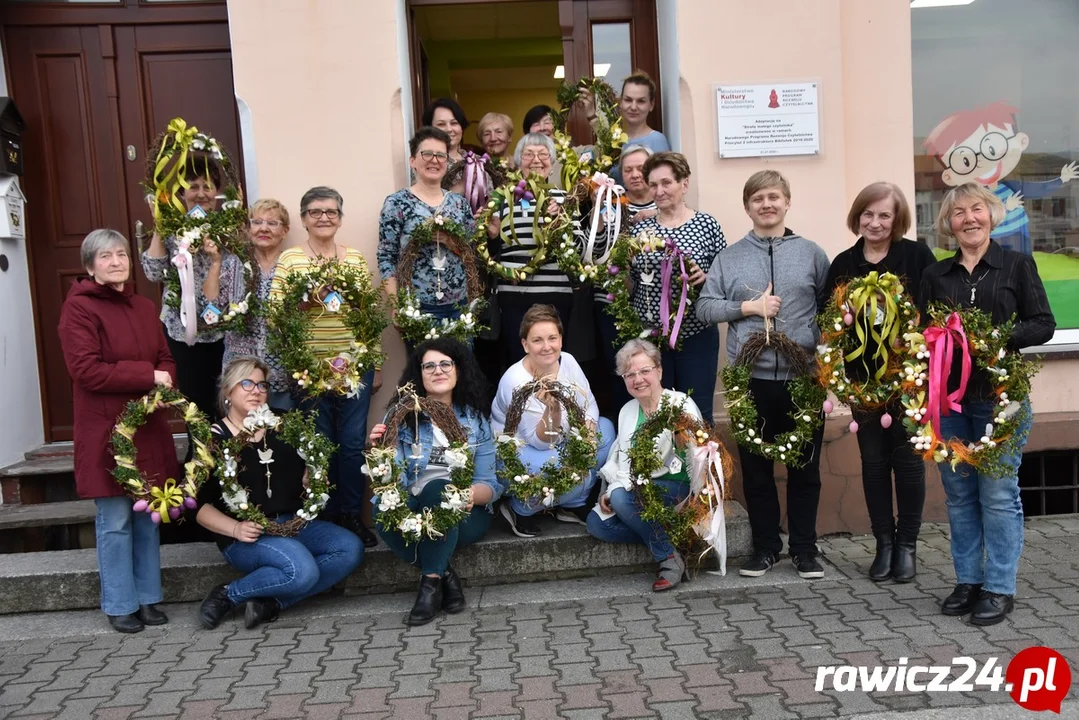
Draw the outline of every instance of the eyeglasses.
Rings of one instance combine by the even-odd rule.
[[[644,379],[648,379],[652,375],[656,368],[655,366],[646,366],[641,368],[637,371],[633,371],[625,373],[621,376],[625,381],[630,382],[635,381],[638,376]]]
[[[422,159],[429,162],[434,160],[440,163],[446,162],[449,158],[448,154],[444,152],[424,150],[417,153]]]
[[[249,392],[257,391],[263,393],[268,393],[270,386],[267,381],[261,381],[257,382],[249,379],[243,379],[238,384],[244,391]]]
[[[332,220],[338,218],[340,214],[340,211],[336,209],[330,209],[326,210],[320,209],[309,209],[305,211],[308,216],[314,219],[320,219],[325,216],[327,218]]]
[[[523,161],[530,161],[534,159],[545,160],[549,160],[552,156],[546,151],[535,152],[533,151],[524,151],[521,156]]]
[[[441,371],[442,373],[447,374],[454,368],[455,364],[452,360],[442,360],[437,363],[433,362],[422,363],[421,368],[424,374],[431,375],[435,374],[436,369]]]
[[[249,224],[253,227],[265,226],[271,228],[279,228],[282,224],[280,221],[274,220],[252,219]]]
[[[980,140],[979,151],[975,151],[971,148],[966,146],[959,146],[949,155],[948,166],[952,171],[959,175],[967,175],[975,171],[978,162],[976,157],[980,155],[991,161],[996,161],[1002,159],[1008,151],[1009,141],[1016,135],[1006,136],[998,132],[989,132]]]

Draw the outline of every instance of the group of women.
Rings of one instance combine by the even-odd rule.
[[[461,582],[450,564],[457,549],[483,538],[498,507],[517,536],[536,536],[540,511],[583,526],[603,541],[644,543],[659,564],[653,590],[674,588],[685,575],[685,560],[659,524],[643,521],[630,478],[629,446],[634,433],[669,397],[692,416],[712,422],[720,323],[728,323],[728,353],[732,362],[751,333],[772,326],[810,353],[817,347],[816,311],[836,284],[875,271],[899,274],[924,310],[932,301],[987,311],[998,324],[1017,314],[1011,345],[1016,349],[1047,341],[1055,325],[1034,263],[989,239],[1004,212],[991,192],[971,183],[948,193],[938,221],[940,234],[959,243],[955,256],[937,263],[928,248],[902,237],[910,225],[910,209],[896,185],[869,185],[854,201],[847,224],[859,241],[829,264],[825,252],[784,225],[792,194],[784,177],[773,170],[754,174],[744,188],[743,202],[754,229],[729,249],[717,220],[686,205],[691,167],[647,122],[655,85],[635,74],[622,87],[622,110],[629,138],[617,164],[627,194],[630,232],[666,238],[685,261],[685,283],[701,295],[681,321],[681,341],[656,343],[636,337],[621,345],[606,291],[581,291],[552,258],[517,283],[489,278],[499,310],[503,369],[495,393],[469,344],[443,337],[412,344],[399,386],[452,407],[474,453],[474,474],[467,495],[467,518],[439,537],[413,542],[392,528],[379,533],[393,552],[421,569],[419,593],[406,622],[418,625],[466,606]],[[245,436],[237,481],[273,523],[295,520],[309,479],[303,456],[264,427],[253,432],[245,420],[267,405],[278,411],[296,407],[315,413],[318,431],[339,446],[329,473],[335,489],[324,516],[285,536],[238,516],[213,479],[200,489],[197,522],[212,533],[226,559],[244,577],[211,590],[199,611],[200,622],[210,629],[241,607],[247,627],[273,619],[281,609],[333,586],[354,570],[378,539],[364,522],[367,490],[363,451],[386,434],[385,424],[366,429],[371,393],[382,384],[380,369],[369,371],[358,394],[313,396],[294,386],[280,360],[268,351],[265,317],[247,334],[202,329],[190,344],[177,310],[164,306],[157,324],[153,302],[134,293],[126,238],[103,229],[84,239],[81,258],[89,276],[75,283],[63,311],[60,333],[75,389],[76,478],[81,495],[95,498],[103,610],[116,630],[131,633],[168,620],[156,605],[162,601],[156,527],[111,479],[108,437],[125,403],[160,385],[174,387],[218,419],[212,430],[218,441]],[[1011,608],[1023,529],[1017,475],[1026,430],[1014,436],[1003,473],[988,478],[963,465],[943,465],[958,585],[943,607],[945,614],[973,613],[972,622],[997,623]],[[537,380],[555,380],[572,389],[597,448],[594,466],[571,491],[549,499],[506,497],[494,452],[518,388]],[[467,121],[456,102],[435,101],[409,145],[412,184],[386,198],[379,223],[378,268],[390,297],[396,295],[398,262],[418,226],[436,217],[450,218],[472,234],[478,214],[443,182],[452,163],[464,161],[461,141]],[[899,426],[879,423],[889,406],[862,420],[859,440],[867,505],[879,549],[869,577],[909,582],[915,575],[915,548],[925,490],[924,466]],[[368,274],[362,253],[336,240],[344,220],[343,197],[330,187],[314,187],[299,202],[305,241],[282,252],[291,217],[281,202],[263,198],[250,207],[250,235],[260,302],[279,296],[285,278],[329,257]],[[438,507],[449,478],[446,434],[420,412],[395,435],[411,508]],[[783,549],[773,461],[738,445],[755,550],[741,574],[763,576]],[[812,437],[808,463],[787,469],[787,519],[793,563],[804,578],[821,577],[815,532],[822,430]],[[540,392],[528,399],[514,433],[520,459],[531,474],[556,458],[571,428],[565,405],[554,393]],[[410,282],[423,311],[439,319],[461,315],[466,283],[462,259],[428,244],[417,256]],[[523,268],[538,246],[536,213],[559,214],[567,194],[552,187],[547,208],[521,201],[494,214],[485,231],[506,268]],[[246,289],[242,260],[207,241],[193,260],[198,304],[240,302]],[[769,433],[788,431],[792,370],[778,353],[762,352],[754,361],[750,385]],[[555,156],[552,110],[540,107],[528,116],[511,161],[523,175],[550,183]],[[149,478],[178,477],[177,459],[164,414],[152,416],[136,433],[137,465]],[[643,249],[633,260],[628,279],[632,307],[646,323],[656,327],[664,299],[657,282],[663,251]],[[973,441],[994,409],[985,380],[970,383],[963,409],[946,417],[942,432]],[[653,477],[671,504],[685,499],[689,487],[684,452],[666,431],[656,442],[665,462]],[[215,212],[220,178],[208,158],[191,156],[191,185],[178,193],[187,208]],[[161,280],[177,253],[176,238],[155,236],[140,260],[149,279]],[[314,320],[313,349],[329,351],[352,339],[339,318],[325,312]],[[477,135],[492,157],[507,152],[513,129],[504,116],[487,115]],[[590,379],[572,350],[585,347],[601,337],[607,371]],[[597,377],[618,409],[617,424],[602,416],[593,388]],[[585,242],[579,207],[569,219],[578,243]],[[511,227],[518,243],[499,248],[498,238]],[[891,511],[893,473],[899,518]],[[264,461],[272,450],[274,473]]]

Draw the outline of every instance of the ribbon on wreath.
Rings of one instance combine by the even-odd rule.
[[[931,326],[925,330],[924,335],[930,356],[928,384],[929,397],[925,422],[931,422],[935,432],[939,434],[941,414],[948,415],[952,411],[961,412],[962,408],[960,402],[964,397],[971,370],[972,363],[967,340],[960,315],[954,311],[948,317],[943,327]],[[947,393],[947,385],[957,343],[962,354],[960,384],[954,392]]]
[[[591,181],[596,190],[593,205],[591,226],[583,254],[583,263],[588,264],[605,264],[613,249],[615,239],[620,235],[622,216],[622,205],[620,200],[625,191],[623,187],[617,184],[614,179],[604,173],[598,172],[592,176]],[[601,216],[605,218],[604,228],[605,240],[603,254],[597,258],[593,257]]]
[[[155,163],[155,168],[153,177],[155,196],[154,212],[155,222],[160,220],[160,203],[165,199],[181,212],[185,211],[184,203],[173,190],[173,185],[177,183],[184,189],[191,187],[185,177],[188,150],[191,146],[198,132],[197,127],[188,125],[182,118],[176,117],[167,126]],[[168,167],[178,149],[179,156],[169,170]]]
[[[660,319],[664,335],[668,335],[670,347],[675,348],[687,305],[689,282],[689,276],[686,269],[685,256],[669,239],[666,244],[667,251],[661,263],[661,280]],[[674,266],[674,261],[677,256],[679,264],[682,283],[682,290],[678,308],[674,318],[673,329],[671,325],[671,289]]]
[[[691,470],[692,471],[690,493],[683,505],[695,496],[707,498],[709,512],[698,521],[693,529],[709,547],[700,555],[701,559],[710,551],[715,552],[720,566],[719,575],[726,575],[727,545],[724,504],[725,478],[719,444],[713,439],[704,444],[695,446],[690,453]]]
[[[198,319],[195,294],[195,285],[193,263],[193,258],[189,248],[191,240],[182,236],[177,239],[178,246],[176,254],[170,262],[177,268],[181,291],[181,297],[179,317],[181,324],[185,331],[185,343],[190,346],[194,345],[196,336]]]
[[[464,171],[464,194],[468,201],[473,214],[475,214],[486,205],[489,193],[487,182],[486,165],[490,160],[489,154],[485,153],[481,156],[471,151],[466,151],[464,155],[465,166]]]
[[[866,276],[860,285],[849,294],[847,301],[850,312],[861,321],[854,324],[860,345],[844,358],[848,362],[861,357],[866,370],[870,370],[866,356],[870,337],[877,343],[877,349],[873,356],[873,360],[881,360],[874,373],[874,380],[881,380],[888,368],[889,348],[893,346],[898,336],[900,326],[899,309],[893,295],[897,291],[902,289],[897,277],[889,273],[881,275],[874,271]],[[878,311],[883,315],[879,331],[877,327]]]
[[[180,515],[181,509],[185,504],[184,493],[173,478],[168,478],[161,487],[154,486],[150,488],[151,499],[147,501],[138,501],[132,509],[139,512],[139,507],[142,503],[146,503],[142,510],[151,514],[152,521],[156,524],[162,522],[169,523],[170,519],[177,519]]]

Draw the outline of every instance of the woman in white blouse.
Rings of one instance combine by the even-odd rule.
[[[589,429],[598,430],[600,437],[596,467],[603,466],[615,436],[614,425],[610,420],[600,417],[597,403],[582,369],[572,355],[562,351],[563,326],[557,310],[549,305],[533,305],[524,315],[520,328],[520,337],[526,356],[510,367],[501,378],[491,412],[491,425],[496,438],[502,431],[514,392],[520,387],[536,379],[551,377],[574,389],[579,403],[585,412]],[[529,399],[515,435],[524,445],[518,450],[522,461],[530,473],[536,472],[552,458],[557,459],[559,442],[570,427],[558,399],[543,392]],[[573,490],[556,498],[554,503],[556,519],[584,524],[594,497],[592,491],[597,477],[594,470]],[[500,507],[515,534],[521,537],[534,537],[540,533],[533,516],[542,509],[539,499],[525,500],[514,498]]]

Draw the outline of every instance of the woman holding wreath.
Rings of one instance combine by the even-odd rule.
[[[215,534],[215,540],[226,561],[245,576],[212,589],[199,608],[199,624],[206,629],[214,629],[229,612],[244,604],[244,624],[247,629],[275,620],[280,610],[327,590],[348,576],[361,563],[365,549],[355,534],[334,524],[316,519],[306,522],[294,537],[270,535],[259,522],[239,519],[226,501],[221,484],[213,479],[201,485],[197,522]],[[257,506],[271,522],[284,523],[293,519],[301,508],[308,478],[305,463],[293,446],[283,441],[280,432],[271,432],[265,427],[246,427],[251,416],[266,405],[269,394],[268,365],[256,357],[239,356],[226,366],[219,385],[219,410],[222,420],[211,428],[218,442],[241,437],[250,437],[237,458],[236,483],[245,490],[248,505]]]
[[[319,431],[340,447],[331,466],[331,482],[335,487],[331,514],[345,527],[356,533],[368,548],[377,546],[377,537],[365,526],[362,514],[367,481],[362,473],[367,432],[367,418],[372,393],[381,387],[381,367],[377,365],[363,376],[361,388],[353,397],[331,391],[315,398],[300,390],[297,405],[305,410],[316,409]],[[292,273],[307,273],[324,260],[334,260],[367,276],[369,272],[364,257],[357,249],[337,244],[336,237],[343,223],[343,197],[333,188],[318,186],[308,190],[301,199],[301,220],[308,237],[300,246],[290,248],[281,254],[271,287],[271,296],[275,298],[282,296],[287,279]],[[310,347],[318,354],[334,356],[356,339],[339,313],[324,312],[320,306],[310,310],[313,339]],[[377,358],[381,348],[370,348]]]
[[[491,411],[491,422],[496,435],[501,434],[506,424],[507,414],[517,389],[537,379],[550,378],[570,387],[585,412],[587,431],[600,433],[596,469],[604,464],[616,436],[611,420],[599,417],[598,406],[582,369],[574,357],[562,350],[563,324],[556,309],[549,305],[534,305],[525,314],[520,325],[520,342],[526,356],[509,368],[501,378]],[[515,435],[520,458],[529,473],[537,473],[546,462],[558,459],[557,445],[571,429],[559,400],[553,393],[541,392],[529,398]],[[592,491],[595,484],[595,467],[577,487],[554,500],[555,517],[561,521],[585,524],[592,502]],[[533,537],[541,533],[532,516],[543,508],[538,499],[513,498],[500,506],[513,532],[520,537]]]
[[[990,237],[994,227],[1004,219],[1006,209],[992,191],[977,183],[966,183],[947,192],[935,225],[941,237],[958,243],[956,254],[929,267],[923,274],[919,296],[925,318],[929,303],[941,303],[960,310],[976,308],[990,315],[996,327],[1016,318],[1007,347],[1014,352],[1050,341],[1056,325],[1033,256],[1004,249]],[[974,625],[998,624],[1013,608],[1018,563],[1023,545],[1023,513],[1017,474],[1033,416],[1028,399],[1015,409],[1021,419],[1018,430],[1006,442],[1001,459],[1002,472],[984,473],[965,463],[939,465],[946,495],[957,586],[943,603],[942,612],[947,615],[970,615]],[[989,372],[975,368],[970,376],[960,410],[942,415],[938,432],[942,439],[954,438],[966,443],[976,441],[997,415],[997,402]],[[964,352],[955,353],[946,391],[953,393],[959,385]]]
[[[450,137],[442,130],[432,127],[424,127],[419,129],[410,141],[410,164],[416,180],[410,187],[393,193],[384,200],[379,222],[378,265],[388,296],[392,299],[397,297],[399,288],[397,274],[402,253],[413,239],[413,233],[425,223],[460,227],[465,241],[472,236],[474,222],[469,205],[464,196],[441,189],[449,161]],[[424,243],[413,266],[410,289],[419,302],[421,311],[437,320],[458,318],[461,314],[460,306],[468,303],[466,274],[460,258],[437,241]],[[415,344],[406,338],[406,346],[410,351]]]
[[[114,425],[129,401],[137,399],[158,385],[171,388],[176,370],[152,302],[134,292],[128,240],[114,230],[96,230],[87,235],[81,245],[81,260],[90,278],[77,280],[71,287],[61,313],[59,334],[65,362],[73,383],[75,479],[79,497],[94,499],[97,509],[95,524],[101,591],[101,607],[115,630],[125,633],[139,632],[147,625],[166,624],[167,616],[155,607],[162,599],[158,527],[145,512],[132,512],[133,502],[109,474],[116,464],[108,443]],[[176,451],[166,413],[153,413],[134,435],[137,451],[136,466],[149,483],[159,486],[168,478],[179,478]]]
[[[401,376],[398,387],[413,387],[418,396],[438,401],[452,408],[457,420],[466,429],[473,456],[474,470],[471,485],[466,488],[468,514],[461,522],[437,539],[425,538],[411,545],[398,529],[380,529],[383,539],[398,557],[420,568],[422,574],[416,601],[405,622],[410,625],[422,625],[434,619],[441,609],[454,614],[466,607],[462,584],[450,564],[457,550],[480,540],[490,526],[494,505],[504,491],[494,472],[494,442],[488,415],[491,391],[473,355],[463,343],[450,338],[439,338],[423,342],[410,353],[407,366]],[[442,499],[442,491],[450,482],[450,468],[444,456],[449,445],[444,429],[436,426],[426,414],[421,413],[400,423],[396,443],[396,461],[407,465],[402,479],[410,497],[410,507],[415,510],[438,506]],[[372,429],[371,439],[374,443],[386,433],[387,425],[379,424]]]
[[[663,388],[661,381],[663,373],[661,353],[651,342],[632,338],[616,354],[616,368],[632,398],[620,411],[617,442],[599,472],[606,485],[593,512],[587,516],[588,533],[605,542],[644,543],[659,564],[652,591],[659,592],[673,588],[681,582],[686,569],[685,560],[673,545],[661,524],[643,520],[631,477],[629,450],[635,433],[659,408],[664,398],[682,404],[684,412],[699,420],[702,415],[693,400],[683,393]],[[653,474],[652,482],[660,486],[668,504],[673,505],[685,500],[690,491],[689,464],[685,451],[674,446],[671,431],[664,431],[657,444],[657,451],[663,460],[663,466]]]

